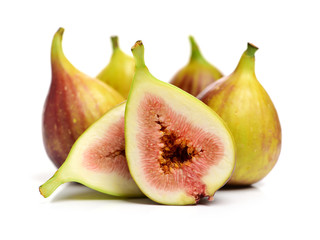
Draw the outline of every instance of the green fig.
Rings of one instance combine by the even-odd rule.
[[[110,195],[128,197],[138,197],[143,195],[133,180],[129,172],[125,155],[124,120],[125,102],[110,110],[98,120],[94,123],[80,136],[72,147],[66,160],[53,176],[39,188],[40,192],[44,197],[48,197],[62,184],[68,182],[77,182],[93,189]]]
[[[203,57],[197,44],[191,35],[189,38],[191,45],[191,56],[188,64],[176,73],[176,74],[170,82],[172,84],[178,87],[195,96],[196,96],[207,86],[223,76],[221,72],[214,66],[212,65]]]
[[[49,157],[57,167],[60,167],[65,160],[73,144],[80,135],[94,122],[110,109],[125,99],[115,90],[111,87],[97,79],[89,77],[75,68],[66,58],[62,50],[62,38],[64,29],[60,28],[53,37],[51,52],[52,79],[49,91],[44,105],[43,118],[43,139],[45,148]]]
[[[230,75],[208,86],[203,92],[199,94],[198,98],[208,105],[222,117],[230,128],[235,140],[236,146],[236,158],[237,162],[235,170],[228,184],[231,185],[249,185],[257,182],[263,178],[269,173],[276,163],[280,154],[281,144],[281,128],[277,112],[268,94],[258,81],[255,74],[255,53],[258,48],[249,43],[247,49],[243,54],[235,71]]]
[[[214,194],[230,177],[234,168],[235,162],[233,139],[223,120],[211,109],[198,99],[177,87],[157,79],[151,75],[144,62],[144,47],[141,41],[137,41],[132,50],[136,63],[136,71],[126,106],[125,115],[125,150],[129,168],[131,175],[143,193],[154,201],[164,204],[177,205],[196,204],[201,198],[206,197],[211,200]]]
[[[130,88],[134,73],[135,66],[134,59],[123,52],[120,48],[118,42],[118,36],[114,36],[110,38],[112,42],[113,52],[109,63],[97,76],[97,78],[108,84],[120,93],[125,98],[127,98]]]

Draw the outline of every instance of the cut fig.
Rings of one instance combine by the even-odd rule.
[[[139,189],[132,178],[129,171],[125,155],[124,124],[124,119],[125,103],[122,103],[109,111],[102,117],[92,125],[80,136],[71,149],[69,154],[65,162],[49,180],[40,187],[40,193],[45,197],[50,196],[55,190],[60,185],[67,182],[77,182],[101,192],[116,196],[131,197],[144,196]]]
[[[128,164],[131,175],[143,193],[151,199],[162,204],[178,205],[195,204],[204,196],[211,200],[215,192],[227,182],[233,171],[235,164],[235,155],[232,135],[223,121],[215,112],[196,98],[184,91],[168,83],[162,82],[151,75],[144,63],[144,47],[141,41],[137,41],[132,50],[136,63],[136,71],[127,102],[125,116],[125,147]]]

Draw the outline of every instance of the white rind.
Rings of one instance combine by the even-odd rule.
[[[208,171],[208,175],[203,177],[203,181],[207,186],[207,194],[211,196],[228,180],[231,175],[234,168],[235,158],[233,139],[224,122],[214,111],[199,100],[174,86],[160,81],[149,79],[154,77],[146,71],[141,70],[136,72],[134,86],[132,86],[133,91],[130,93],[126,107],[125,120],[126,154],[130,172],[132,176],[144,194],[155,201],[161,203],[179,205],[191,204],[195,203],[195,199],[186,193],[183,189],[173,192],[160,191],[149,184],[143,173],[141,166],[142,166],[138,144],[136,138],[140,130],[137,126],[139,120],[138,116],[139,106],[146,93],[162,98],[176,113],[187,117],[188,121],[195,126],[199,126],[207,132],[216,135],[220,140],[225,148],[225,154],[218,165],[211,167]]]

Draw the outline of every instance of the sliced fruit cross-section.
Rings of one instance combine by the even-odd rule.
[[[235,164],[233,139],[223,120],[211,109],[193,96],[170,84],[158,80],[150,74],[144,62],[144,47],[141,41],[137,41],[132,50],[136,63],[136,71],[126,106],[125,119],[125,142],[126,154],[130,172],[135,181],[145,195],[157,202],[165,204],[183,205],[197,203],[203,196],[211,199],[216,191],[230,178]]]
[[[74,144],[65,162],[52,177],[40,187],[40,192],[44,197],[48,197],[54,192],[57,187],[66,182],[77,182],[87,186],[98,191],[112,195],[119,196],[132,197],[143,196],[143,195],[131,177],[129,172],[125,154],[124,125],[124,117],[125,103],[122,103],[109,111],[101,118],[87,129]]]

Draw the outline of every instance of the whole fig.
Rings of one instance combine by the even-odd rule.
[[[243,54],[237,67],[233,73],[208,86],[203,92],[198,95],[198,98],[208,105],[220,115],[225,121],[229,127],[234,137],[236,146],[236,168],[228,184],[231,185],[249,185],[259,181],[269,173],[276,163],[280,154],[281,144],[281,128],[277,112],[268,94],[258,81],[255,74],[255,53],[258,48],[249,43],[247,49]]]
[[[125,100],[118,92],[111,87],[97,79],[89,77],[75,68],[66,58],[62,50],[62,38],[64,29],[60,28],[56,33],[53,39],[51,53],[52,77],[51,85],[45,102],[43,114],[43,139],[46,150],[49,157],[57,167],[60,167],[65,160],[73,144],[80,135],[94,122],[110,109],[114,106]]]
[[[117,36],[113,36],[111,37],[113,52],[109,63],[96,77],[109,85],[119,92],[125,99],[128,96],[132,80],[134,75],[135,65],[134,58],[126,54],[120,49]]]
[[[170,82],[172,84],[195,96],[196,96],[207,86],[223,76],[221,72],[214,66],[207,61],[203,56],[196,42],[192,36],[189,37],[191,48],[191,56],[188,64],[176,73],[176,74]]]

